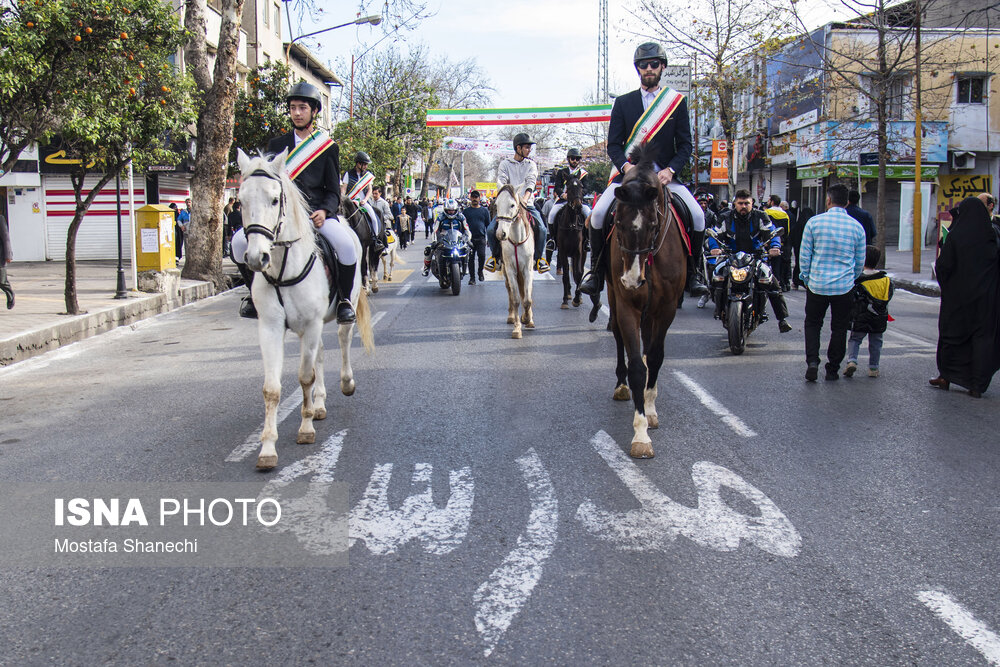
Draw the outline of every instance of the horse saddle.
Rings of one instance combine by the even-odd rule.
[[[339,269],[339,263],[334,249],[330,243],[323,235],[316,233],[316,240],[320,255],[326,274],[329,286],[329,303],[332,306],[336,300],[338,282],[337,277]]]

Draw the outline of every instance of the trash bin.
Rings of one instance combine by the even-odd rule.
[[[158,204],[150,204],[137,209],[136,234],[137,271],[162,271],[176,268],[174,225],[173,211],[167,206]]]

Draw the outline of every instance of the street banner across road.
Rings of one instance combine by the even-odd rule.
[[[571,123],[602,122],[610,120],[611,104],[595,105],[556,107],[482,109],[431,109],[427,111],[426,122],[427,127],[446,127],[484,125],[497,125],[566,124]]]
[[[469,151],[476,151],[506,153],[511,151],[511,146],[509,141],[501,141],[454,137],[445,137],[442,146],[442,150]]]

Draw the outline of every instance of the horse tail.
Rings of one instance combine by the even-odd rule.
[[[375,349],[372,322],[371,308],[365,290],[359,290],[357,309],[357,321],[360,338],[365,351],[370,355],[374,354]]]

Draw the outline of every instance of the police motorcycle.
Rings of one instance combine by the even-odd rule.
[[[720,242],[721,253],[718,257],[713,285],[716,290],[715,297],[722,300],[721,315],[722,322],[728,333],[729,346],[734,356],[744,353],[747,337],[761,324],[769,319],[766,313],[767,293],[760,282],[769,283],[773,277],[766,259],[768,243],[780,234],[780,229],[775,229],[753,253],[741,251],[730,252],[725,244]],[[715,229],[706,228],[706,234],[719,241],[720,236]]]
[[[444,230],[439,235],[439,243],[430,262],[430,269],[434,276],[439,282],[441,289],[446,289],[450,287],[453,295],[460,295],[462,280],[468,272],[468,262],[470,247],[463,233],[456,229]]]

